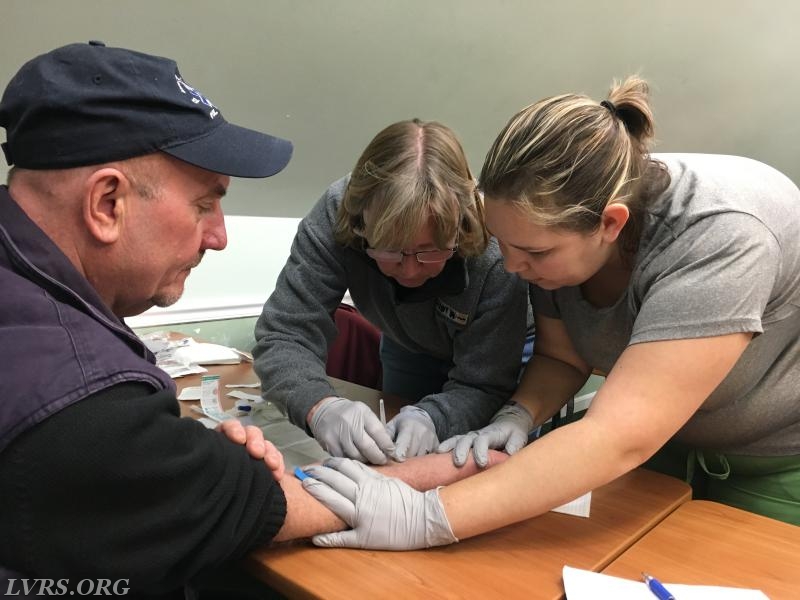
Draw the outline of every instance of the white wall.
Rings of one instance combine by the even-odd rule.
[[[155,307],[139,316],[126,318],[126,323],[132,327],[146,327],[254,316],[259,315],[264,303],[273,290],[279,273],[288,257],[292,241],[296,232],[300,218],[256,217],[226,216],[228,246],[223,252],[208,251],[202,262],[192,273],[188,279],[183,297],[175,305],[164,308]]]

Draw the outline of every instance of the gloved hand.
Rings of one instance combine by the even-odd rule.
[[[529,433],[533,426],[533,419],[528,411],[521,405],[515,402],[504,406],[495,414],[489,425],[463,435],[457,435],[441,443],[437,449],[438,454],[453,451],[453,462],[458,467],[464,466],[471,448],[476,464],[483,469],[489,464],[488,448],[503,448],[507,454],[512,455],[526,445]]]
[[[395,449],[392,458],[399,462],[403,462],[409,456],[417,456],[431,453],[439,444],[434,424],[429,414],[419,407],[409,405],[402,408],[397,415],[387,424],[386,428],[390,436],[394,439]]]
[[[387,456],[394,452],[395,446],[385,428],[379,419],[366,404],[339,397],[322,399],[313,415],[309,426],[314,436],[323,448],[335,456],[344,456],[364,462],[381,465],[387,463]]]
[[[360,463],[342,458],[329,458],[321,465],[304,468],[311,477],[303,479],[302,486],[313,496],[351,526],[350,530],[313,536],[314,545],[329,547],[346,547],[391,550],[412,550],[448,544],[459,541],[453,533],[436,489],[422,493],[415,490],[399,479],[387,477]]]

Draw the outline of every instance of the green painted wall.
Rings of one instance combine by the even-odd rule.
[[[3,0],[0,4],[0,81],[5,82],[29,57],[66,43],[92,39],[176,58],[187,81],[212,99],[227,118],[292,139],[297,149],[285,172],[267,181],[235,181],[225,202],[227,213],[298,217],[305,214],[330,181],[350,170],[364,146],[380,128],[397,120],[413,117],[442,120],[460,134],[474,170],[478,171],[491,141],[512,114],[531,102],[556,93],[583,91],[601,99],[612,79],[638,71],[653,83],[659,150],[745,154],[769,162],[800,182],[797,140],[800,136],[800,122],[795,113],[800,90],[797,62],[800,51],[800,3],[795,0],[609,0],[591,2],[587,0],[204,0]]]

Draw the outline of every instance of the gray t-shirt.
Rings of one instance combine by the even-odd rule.
[[[641,242],[628,288],[613,306],[597,308],[584,299],[578,286],[547,292],[531,286],[534,312],[563,320],[578,354],[592,367],[608,373],[627,345],[659,340],[707,337],[742,332],[756,334],[731,372],[673,439],[693,446],[744,455],[779,456],[800,454],[800,209],[800,191],[787,177],[762,163],[741,157],[691,154],[664,154],[652,156],[667,165],[672,179],[669,188],[648,208]]]

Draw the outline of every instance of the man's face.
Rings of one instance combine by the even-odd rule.
[[[154,182],[150,190],[152,196],[135,191],[131,202],[127,204],[121,250],[125,266],[119,273],[125,277],[126,281],[117,281],[120,288],[113,310],[119,316],[130,316],[144,311],[153,306],[168,306],[175,303],[182,295],[185,282],[191,270],[199,264],[206,250],[223,250],[228,243],[220,202],[229,185],[230,177],[204,170],[160,154],[153,162],[153,169],[137,177],[147,187],[148,182]]]

